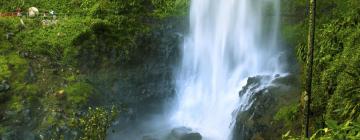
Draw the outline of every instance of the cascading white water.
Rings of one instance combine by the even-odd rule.
[[[177,102],[171,121],[174,125],[189,127],[202,134],[204,139],[215,140],[222,140],[231,139],[232,122],[234,118],[232,114],[241,105],[246,105],[248,101],[246,97],[239,97],[238,93],[242,87],[247,77],[263,74],[273,74],[281,71],[281,67],[277,59],[279,55],[277,49],[277,35],[279,15],[279,0],[192,0],[190,15],[190,33],[185,39],[182,49],[182,61],[176,78]]]

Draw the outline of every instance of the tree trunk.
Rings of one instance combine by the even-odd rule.
[[[306,80],[305,90],[305,94],[304,99],[305,103],[304,108],[304,122],[303,126],[304,136],[307,138],[309,138],[309,123],[311,111],[310,109],[311,101],[312,87],[312,83],[313,63],[313,57],[314,47],[315,29],[315,25],[316,5],[316,0],[309,0],[310,7],[309,10],[309,18],[308,37],[308,42],[307,47],[308,45],[307,60]]]

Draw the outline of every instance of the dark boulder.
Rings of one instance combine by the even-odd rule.
[[[180,127],[172,129],[171,134],[170,132],[169,140],[202,140],[202,137],[200,133],[196,132],[194,132],[191,128],[183,127]]]
[[[299,82],[298,78],[293,75],[286,75],[284,76],[276,75],[274,76],[260,76],[252,77],[248,78],[247,83],[242,89],[239,93],[240,97],[246,94],[250,97],[249,105],[247,105],[246,109],[239,111],[237,115],[233,138],[236,140],[245,140],[264,139],[262,138],[271,139],[279,139],[284,132],[279,129],[283,126],[274,120],[274,117],[281,107],[287,106],[293,104],[297,102],[299,98]]]
[[[158,140],[160,139],[153,137],[155,136],[143,136],[142,140]]]

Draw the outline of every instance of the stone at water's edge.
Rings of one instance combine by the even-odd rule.
[[[200,133],[194,131],[190,128],[186,127],[176,127],[176,128],[164,130],[163,131],[165,135],[161,135],[162,132],[158,131],[160,132],[144,135],[141,140],[202,140],[202,137]]]
[[[268,140],[277,139],[281,138],[281,134],[287,133],[282,130],[284,124],[275,121],[274,117],[280,108],[294,103],[298,101],[299,97],[299,80],[293,75],[289,75],[285,76],[260,76],[252,77],[248,78],[247,84],[246,84],[239,93],[240,97],[244,94],[249,92],[251,95],[249,103],[253,102],[248,109],[248,110],[237,113],[236,124],[234,130],[233,136],[234,140],[260,140],[264,139]],[[263,81],[267,81],[273,79],[271,78],[276,78],[264,86]]]
[[[172,129],[172,130],[168,138],[168,140],[202,140],[202,137],[200,133],[192,131],[192,129],[184,127],[180,127],[176,128]]]

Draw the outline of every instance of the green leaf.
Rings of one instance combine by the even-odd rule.
[[[327,126],[331,129],[337,129],[338,125],[337,126],[337,121],[333,120],[328,120],[325,122]]]

